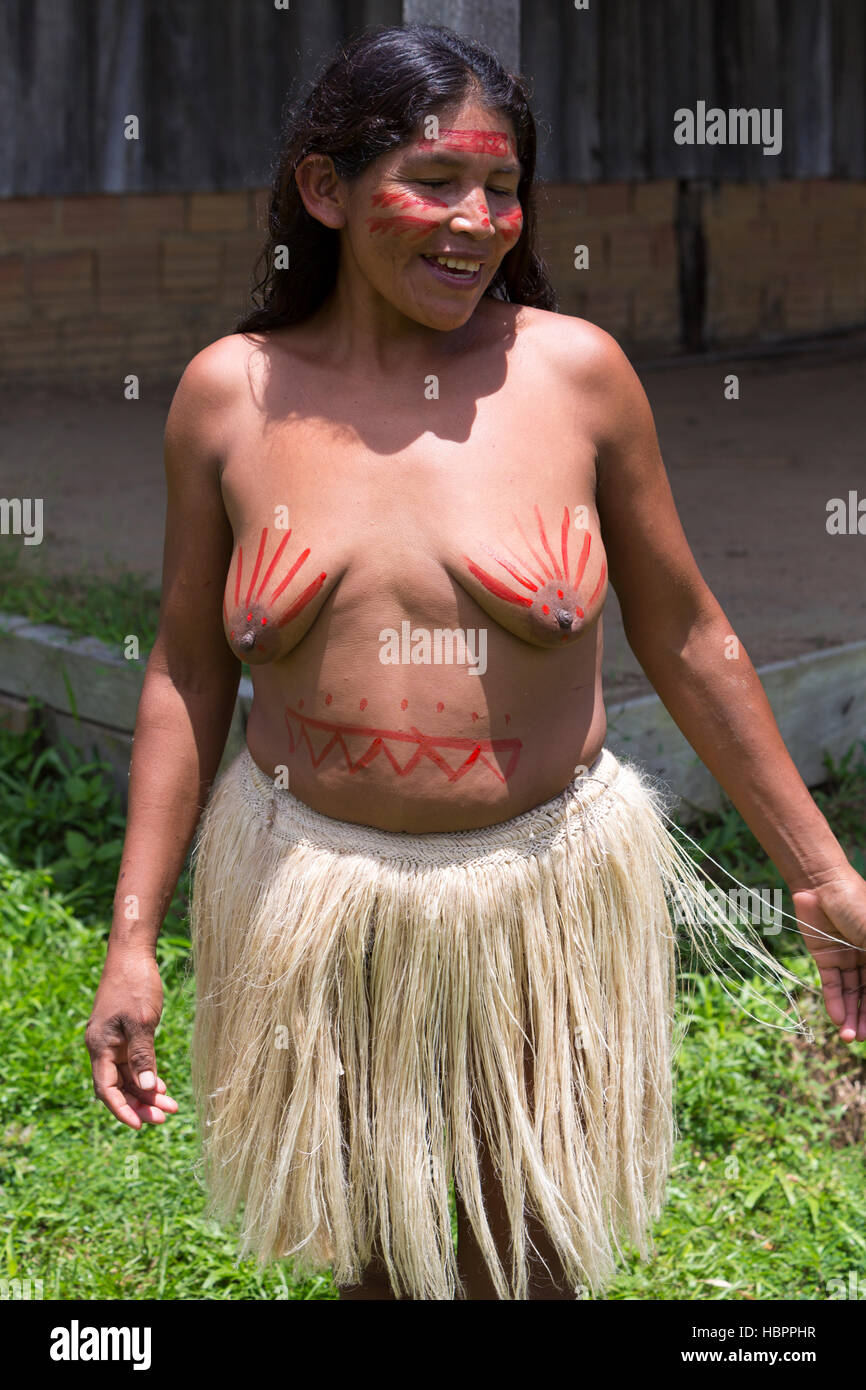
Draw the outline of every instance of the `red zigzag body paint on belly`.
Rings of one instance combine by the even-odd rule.
[[[303,745],[308,748],[313,767],[317,769],[334,750],[342,755],[349,775],[354,775],[382,756],[399,778],[409,776],[425,761],[438,768],[450,783],[460,780],[475,766],[486,769],[501,783],[513,774],[522,745],[518,738],[485,739],[450,737],[423,734],[419,729],[399,730],[326,721],[310,717],[297,708],[286,706],[285,713],[290,752],[294,755]],[[508,754],[508,762],[503,773],[487,758],[489,754]],[[355,747],[356,757],[352,756],[349,743]]]

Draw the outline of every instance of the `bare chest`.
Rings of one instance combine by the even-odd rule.
[[[236,541],[225,584],[223,615],[227,639],[238,655],[255,664],[285,657],[327,609],[335,626],[396,620],[404,614],[434,624],[454,620],[458,595],[467,594],[495,623],[534,645],[557,646],[579,639],[600,614],[606,590],[606,562],[595,505],[595,451],[573,402],[534,399],[525,381],[487,396],[407,399],[405,389],[398,400],[353,403],[345,391],[329,416],[298,410],[277,423],[257,415],[235,440],[222,477],[223,495]]]

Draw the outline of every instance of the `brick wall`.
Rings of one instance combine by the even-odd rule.
[[[795,336],[866,324],[866,181],[803,180],[761,185],[726,185],[704,197],[703,216],[708,264],[707,334],[712,341],[727,342],[764,337]]]
[[[250,270],[263,240],[265,190],[216,194],[131,195],[0,200],[0,370],[4,379],[116,379],[132,372],[144,377],[176,377],[200,346],[229,331],[247,304]],[[724,184],[702,196],[702,217],[707,259],[706,342],[711,347],[866,324],[866,182],[811,180],[774,184]],[[609,330],[631,351],[677,352],[680,316],[676,232],[676,184],[671,180],[646,183],[550,184],[542,193],[541,238],[564,312],[585,316]],[[574,269],[574,246],[589,248],[589,270]]]
[[[676,186],[673,180],[647,183],[547,184],[540,205],[541,248],[556,287],[561,311],[589,319],[609,331],[625,345],[675,351],[678,345],[679,327],[677,253],[675,232]],[[575,247],[587,246],[589,262],[588,269],[575,269]]]
[[[130,195],[0,200],[0,372],[3,378],[45,379],[57,372],[69,379],[176,376],[201,346],[230,331],[247,304],[251,270],[264,238],[265,192],[243,191],[230,193]]]

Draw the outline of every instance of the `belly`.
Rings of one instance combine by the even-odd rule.
[[[255,696],[247,730],[247,744],[257,765],[309,806],[336,819],[414,833],[475,828],[510,818],[557,794],[568,784],[576,764],[592,762],[603,745],[606,729],[600,680],[602,643],[600,620],[567,650],[545,650],[517,638],[478,610],[476,626],[437,627],[403,615],[380,627],[381,615],[323,615],[302,643],[284,659],[253,670]]]

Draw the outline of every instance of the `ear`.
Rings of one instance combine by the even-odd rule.
[[[345,186],[337,173],[331,156],[313,153],[304,157],[296,167],[294,177],[302,200],[309,214],[328,227],[335,229],[343,227],[346,221],[345,204]]]

